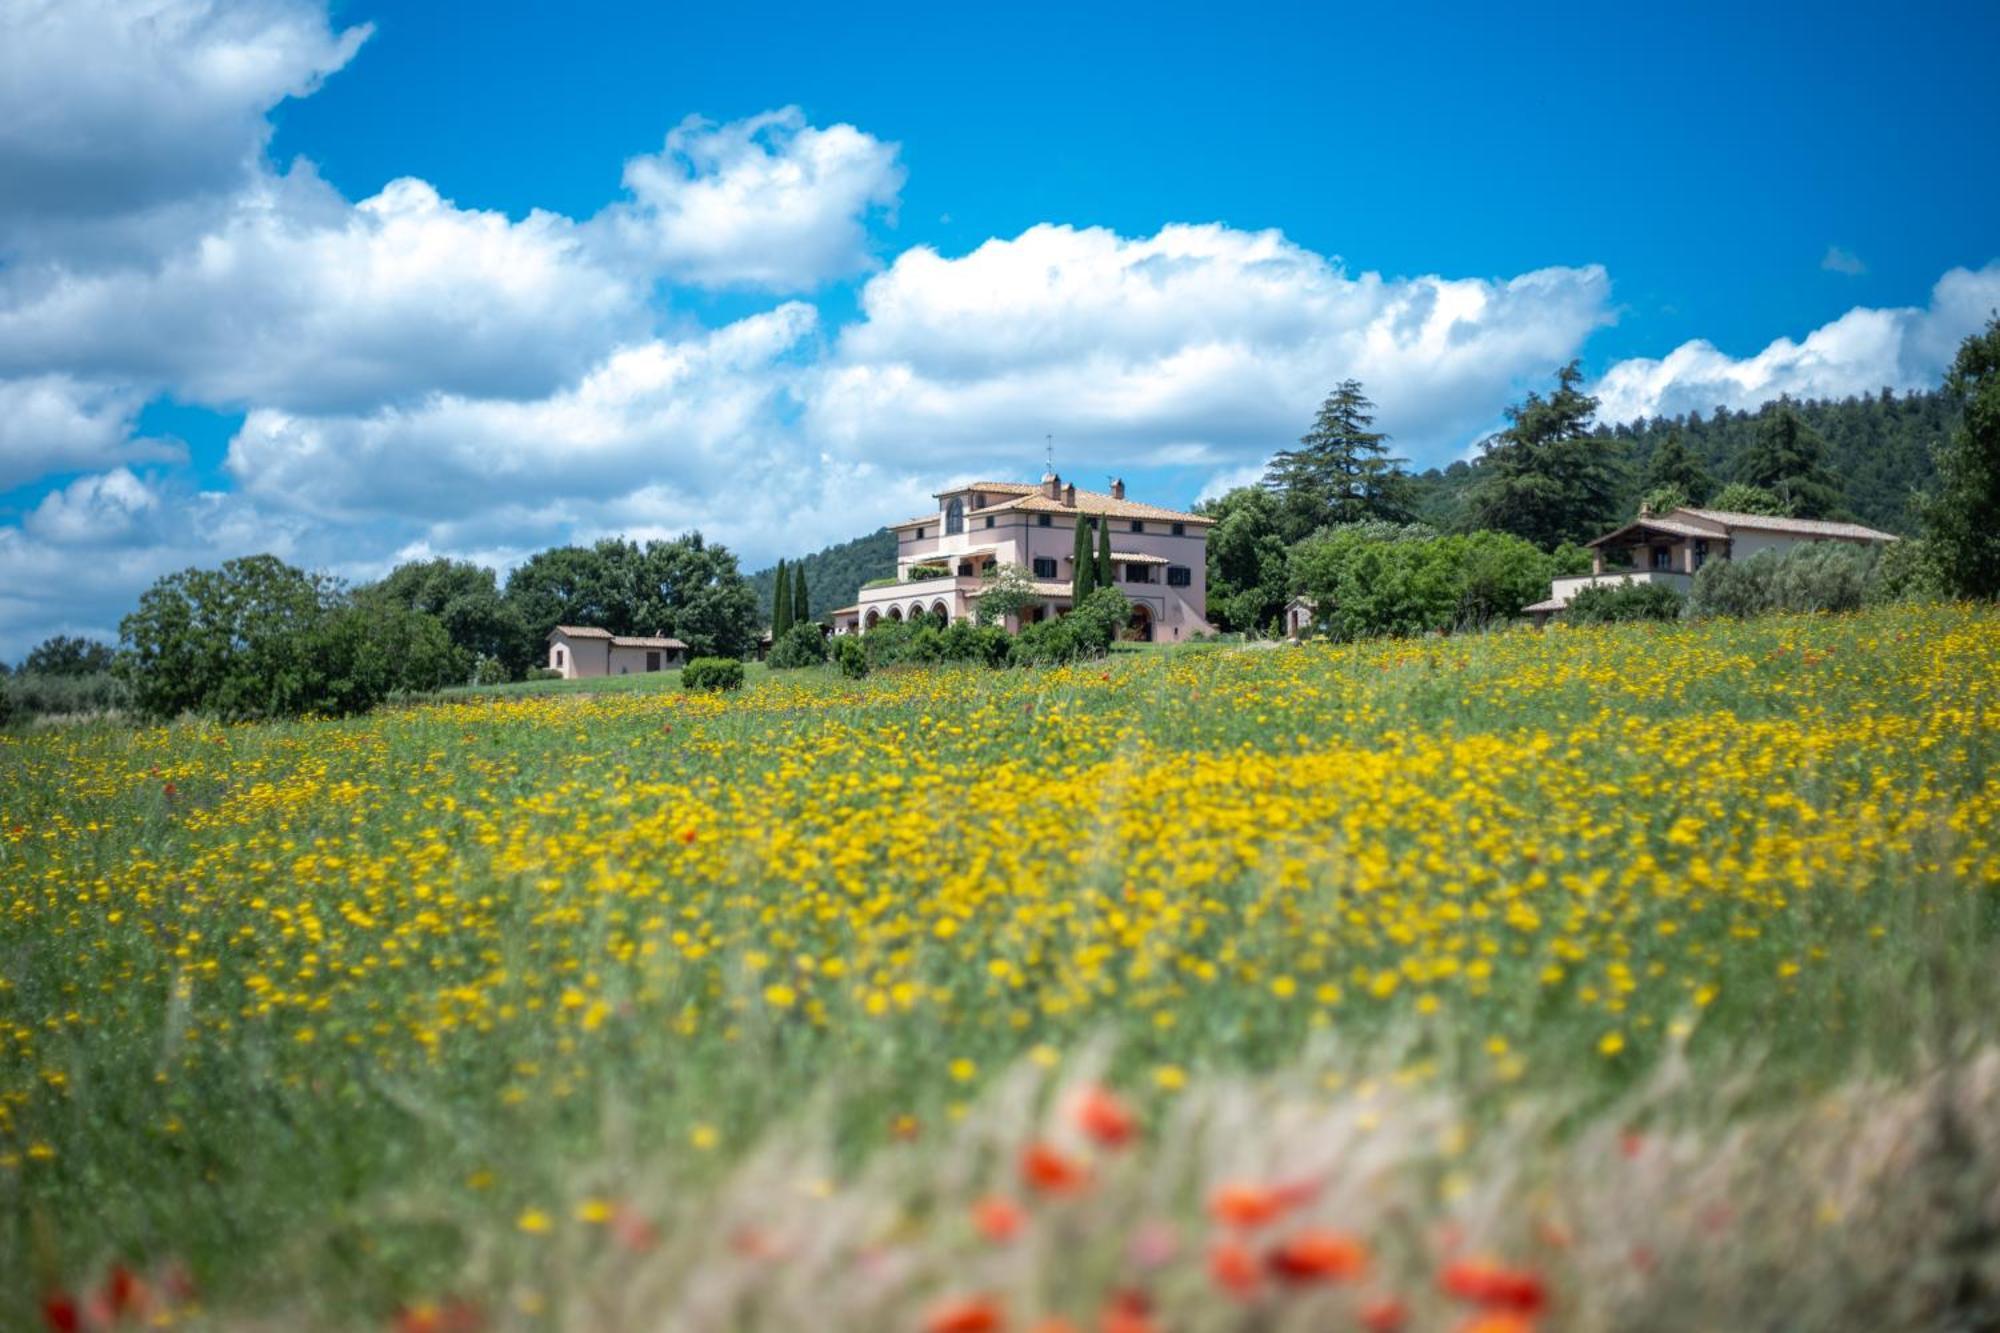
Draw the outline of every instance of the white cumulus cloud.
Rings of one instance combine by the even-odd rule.
[[[1962,338],[1980,328],[2000,304],[2000,260],[1979,269],[1952,268],[1935,284],[1927,307],[1854,308],[1796,341],[1782,336],[1750,357],[1733,358],[1705,340],[1687,341],[1662,358],[1633,358],[1613,364],[1594,385],[1601,420],[1617,421],[1725,407],[1745,411],[1785,394],[1797,398],[1839,398],[1888,387],[1903,390],[1936,387]]]
[[[0,491],[48,474],[93,469],[119,462],[176,460],[185,452],[169,441],[135,438],[131,432],[144,396],[125,385],[86,384],[61,373],[0,381]]]
[[[741,286],[788,292],[807,291],[870,267],[867,226],[875,216],[894,210],[904,178],[896,147],[846,124],[812,127],[798,108],[789,107],[721,125],[691,116],[668,134],[661,152],[632,158],[625,166],[624,183],[633,198],[606,210],[596,223],[633,261],[677,280],[709,287]]]
[[[268,111],[284,98],[306,95],[350,60],[370,32],[366,24],[336,32],[329,24],[325,4],[305,0],[10,0],[0,7],[0,236],[42,220],[68,223],[146,208],[188,195],[226,191],[255,169],[270,135]]]
[[[815,436],[840,455],[936,464],[943,449],[1027,467],[1051,432],[1071,450],[1108,464],[1177,463],[1243,468],[1301,434],[1323,394],[1344,377],[1362,380],[1402,449],[1420,458],[1441,459],[1489,421],[1517,387],[1576,354],[1590,331],[1608,320],[1609,280],[1601,267],[1549,268],[1506,279],[1350,275],[1340,264],[1269,231],[1247,232],[1217,225],[1169,226],[1149,237],[1127,238],[1103,229],[1042,225],[951,259],[925,247],[907,251],[862,290],[863,319],[842,331],[834,354],[813,376],[806,419]]]

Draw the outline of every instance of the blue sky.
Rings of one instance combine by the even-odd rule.
[[[2000,302],[2000,94],[1990,72],[2000,8],[1441,6],[1076,8],[721,7],[373,4],[291,0],[0,0],[0,232],[0,657],[58,630],[105,634],[158,573],[257,549],[361,579],[402,558],[446,552],[503,566],[552,542],[702,529],[760,564],[912,514],[932,488],[959,477],[1032,473],[1052,432],[1060,466],[1088,483],[1118,471],[1152,499],[1182,504],[1244,478],[1305,426],[1320,393],[1350,373],[1365,380],[1401,450],[1424,466],[1462,455],[1517,396],[1575,355],[1614,416],[1934,383],[1952,344]]]

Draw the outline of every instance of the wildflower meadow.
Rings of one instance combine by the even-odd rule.
[[[1943,606],[1266,649],[1200,644],[1057,669],[755,672],[740,694],[683,693],[667,676],[601,689],[493,689],[328,722],[54,726],[0,734],[0,1327],[534,1329],[1475,1329],[1985,1327],[2000,1316],[2000,905],[2000,612]]]

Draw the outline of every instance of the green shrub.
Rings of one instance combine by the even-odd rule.
[[[860,637],[868,664],[875,669],[908,661],[914,630],[910,624],[900,621],[883,620],[879,622]]]
[[[1772,492],[1748,483],[1732,482],[1714,495],[1704,507],[1719,511],[1783,517],[1789,514],[1789,507]]]
[[[0,726],[5,726],[11,721],[14,711],[14,706],[7,677],[0,676]]]
[[[680,683],[685,690],[732,691],[742,688],[744,679],[744,668],[741,660],[716,657],[698,657],[689,662],[680,672]]]
[[[951,570],[947,564],[918,564],[910,566],[906,573],[906,580],[911,582],[950,576]]]
[[[1053,665],[1102,656],[1130,618],[1130,603],[1116,588],[1098,588],[1067,616],[1031,625],[1012,641],[1010,657],[1015,665]]]
[[[130,706],[130,695],[124,681],[108,670],[84,675],[52,675],[22,671],[11,678],[13,706],[17,721],[48,716],[72,716],[121,710]]]
[[[486,686],[506,683],[509,679],[509,672],[504,662],[493,656],[482,656],[476,662],[473,674],[473,682],[478,685]]]
[[[1010,655],[1013,640],[1004,630],[993,626],[976,626],[963,620],[950,625],[939,637],[939,651],[943,661],[973,663],[990,667],[1005,667]]]
[[[1827,542],[1799,546],[1785,552],[1764,551],[1743,561],[1710,561],[1694,578],[1688,600],[1688,615],[1700,617],[1746,617],[1780,611],[1803,612],[1837,612],[1857,609],[1871,598],[1879,557],[1873,548]]]
[[[850,679],[861,679],[869,673],[869,657],[860,637],[847,635],[836,638],[833,656],[843,676]]]
[[[528,668],[523,675],[523,679],[527,681],[543,681],[564,679],[563,673],[557,669],[537,666]]]
[[[1868,591],[1868,599],[1872,604],[1938,601],[1946,596],[1945,578],[1933,546],[1924,539],[1907,539],[1888,545],[1880,551]]]
[[[1398,529],[1381,525],[1355,525],[1329,530],[1294,549],[1291,565],[1292,586],[1315,600],[1329,632],[1336,638],[1351,639],[1381,635],[1410,635],[1483,625],[1516,617],[1526,605],[1545,597],[1550,579],[1588,565],[1580,548],[1565,547],[1551,557],[1517,536],[1488,531],[1442,537],[1421,535],[1422,529]]]
[[[767,658],[767,665],[774,670],[797,669],[825,664],[828,652],[825,635],[817,622],[806,621],[795,623],[785,632],[771,650]]]
[[[1579,625],[1603,624],[1639,621],[1665,621],[1679,619],[1687,606],[1682,594],[1662,584],[1648,583],[1623,583],[1590,586],[1578,592],[1565,608],[1564,617],[1569,623]]]

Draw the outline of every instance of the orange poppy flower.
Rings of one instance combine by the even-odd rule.
[[[1323,1228],[1305,1228],[1285,1238],[1267,1255],[1267,1265],[1276,1276],[1288,1282],[1338,1281],[1356,1278],[1364,1272],[1368,1258],[1367,1248],[1351,1235]]]
[[[1032,1326],[1031,1333],[1081,1333],[1080,1329],[1072,1320],[1059,1316],[1049,1316]]]
[[[1025,1211],[1012,1199],[998,1195],[986,1197],[975,1202],[972,1208],[972,1217],[975,1228],[988,1240],[998,1243],[1010,1242],[1021,1230],[1028,1220]]]
[[[1138,1124],[1136,1116],[1124,1102],[1109,1090],[1097,1085],[1090,1085],[1080,1091],[1072,1105],[1072,1114],[1078,1126],[1088,1137],[1105,1147],[1122,1147],[1136,1135]]]
[[[1513,1269],[1488,1259],[1468,1259],[1454,1262],[1446,1267],[1441,1276],[1441,1288],[1451,1296],[1471,1303],[1528,1316],[1540,1314],[1547,1306],[1547,1290],[1540,1276],[1527,1270]]]
[[[980,1295],[947,1301],[933,1308],[925,1319],[923,1333],[996,1333],[1004,1327],[1004,1317],[997,1302],[990,1296]]]
[[[619,1247],[631,1253],[641,1253],[652,1249],[660,1242],[660,1234],[656,1226],[642,1214],[621,1202],[615,1205],[608,1226],[609,1234]]]
[[[44,1297],[41,1303],[41,1311],[44,1323],[51,1333],[78,1333],[81,1327],[81,1314],[75,1302],[67,1293],[53,1292]]]
[[[1050,1194],[1078,1193],[1089,1185],[1089,1171],[1086,1165],[1044,1143],[1034,1143],[1023,1149],[1019,1163],[1020,1174],[1024,1182],[1035,1190]]]
[[[1244,1183],[1232,1183],[1218,1188],[1210,1197],[1209,1212],[1214,1219],[1227,1225],[1245,1228],[1259,1227],[1274,1221],[1285,1211],[1287,1204],[1280,1192],[1269,1187]]]
[[[1255,1296],[1261,1286],[1262,1274],[1255,1255],[1247,1246],[1233,1239],[1223,1239],[1210,1248],[1208,1259],[1209,1274],[1216,1285],[1233,1296],[1245,1299]]]
[[[1408,1322],[1410,1313],[1407,1304],[1392,1295],[1375,1298],[1363,1304],[1358,1313],[1360,1323],[1368,1333],[1398,1333]]]

